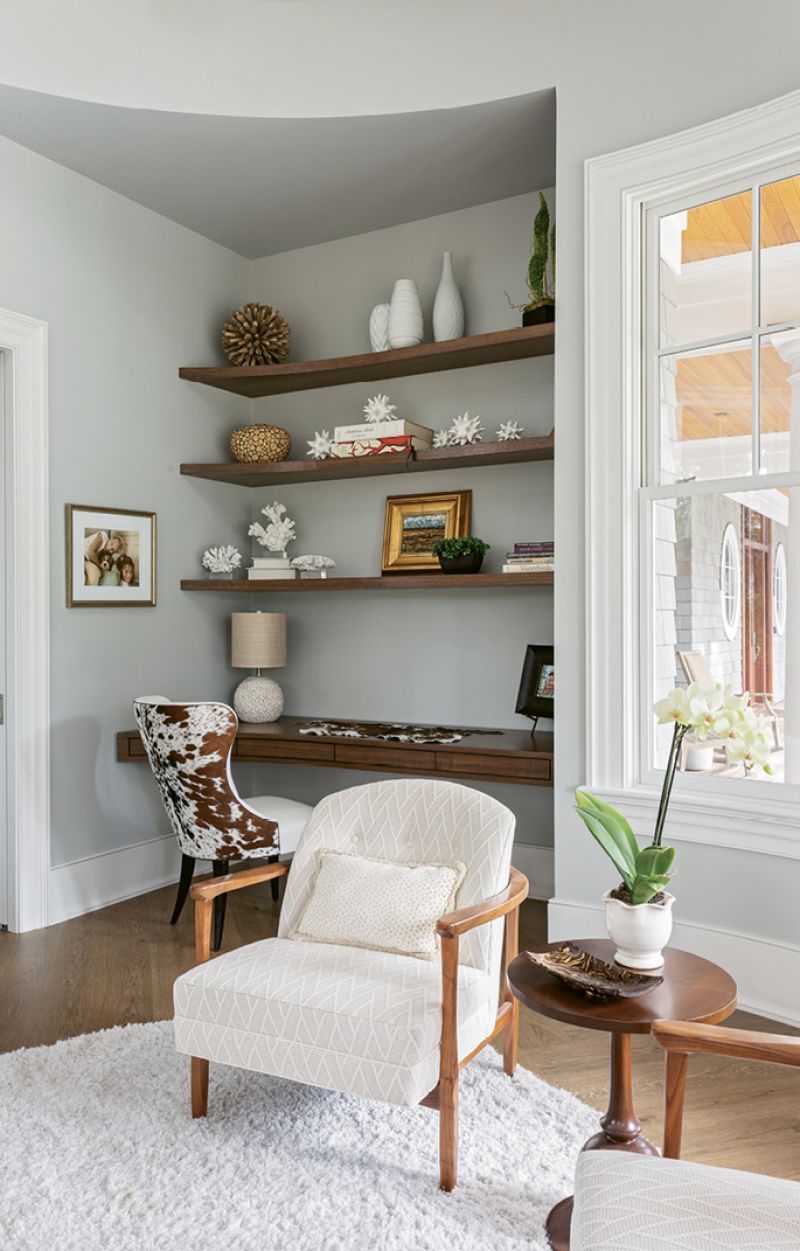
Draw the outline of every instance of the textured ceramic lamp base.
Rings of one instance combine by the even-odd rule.
[[[262,676],[249,676],[240,683],[235,692],[233,700],[234,708],[240,720],[249,723],[275,722],[281,715],[284,705],[284,694],[279,684],[270,678]]]

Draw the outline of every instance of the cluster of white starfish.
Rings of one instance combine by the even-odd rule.
[[[328,431],[316,432],[313,439],[308,441],[309,450],[307,455],[319,460],[328,458],[331,454],[333,445],[333,439]]]
[[[367,401],[363,408],[363,414],[368,423],[377,423],[392,420],[397,410],[396,405],[390,403],[388,395],[378,394]]]
[[[514,420],[501,423],[499,428],[496,433],[496,437],[497,441],[503,441],[520,440],[524,431],[524,427]]]
[[[252,523],[249,528],[248,533],[251,537],[255,537],[260,545],[273,552],[284,552],[288,543],[295,539],[295,522],[284,515],[287,511],[286,506],[276,501],[271,505],[265,506],[261,511],[268,519],[270,523],[266,528],[259,523]]]

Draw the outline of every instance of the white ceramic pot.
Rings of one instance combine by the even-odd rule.
[[[394,349],[419,345],[423,338],[423,315],[417,287],[415,281],[408,279],[402,279],[395,282],[390,306],[388,335],[390,347]]]
[[[687,771],[710,771],[714,765],[714,750],[713,746],[707,746],[691,746],[687,748],[685,756],[684,766]]]
[[[444,341],[462,337],[464,333],[464,306],[459,290],[454,278],[451,252],[444,252],[442,272],[433,307],[433,333],[435,341]]]
[[[606,892],[603,897],[606,910],[606,924],[609,936],[616,946],[615,961],[622,966],[639,970],[651,970],[661,968],[664,964],[662,949],[669,941],[673,928],[672,907],[675,897],[664,891],[664,902],[630,905]]]
[[[369,321],[369,334],[371,347],[373,352],[379,352],[388,350],[390,346],[388,334],[390,306],[387,302],[374,306]]]

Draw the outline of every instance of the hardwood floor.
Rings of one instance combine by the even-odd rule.
[[[175,889],[170,887],[25,936],[0,933],[0,1051],[52,1043],[63,1038],[126,1023],[161,1019],[172,1016],[171,991],[175,977],[194,963],[192,905],[188,904],[177,927],[168,926]],[[800,1179],[800,1076],[794,1071],[765,1065],[698,1056],[690,1061],[683,1153],[687,1158]],[[547,1081],[569,1089],[598,1110],[604,1108],[607,1092],[607,1036],[549,1021],[521,1008],[520,1062]],[[660,1142],[663,1054],[649,1038],[633,1038],[635,1103],[646,1136]],[[271,901],[268,890],[254,889],[229,897],[223,950],[275,933],[279,906]],[[545,940],[545,905],[529,901],[522,908],[520,941],[523,947]],[[797,1031],[738,1012],[728,1024],[789,1034]]]

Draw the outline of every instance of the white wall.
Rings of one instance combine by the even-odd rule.
[[[289,664],[279,677],[286,693],[286,712],[446,722],[529,729],[530,723],[513,712],[526,644],[552,642],[553,593],[550,587],[500,591],[374,592],[287,596],[274,604],[289,615]],[[538,195],[532,194],[266,258],[252,264],[250,296],[278,306],[294,327],[293,353],[302,360],[369,351],[368,320],[373,304],[389,299],[395,278],[413,277],[419,287],[430,338],[430,313],[445,249],[451,250],[467,314],[467,333],[480,333],[521,324],[519,312],[509,306],[504,289],[520,304]],[[515,540],[553,538],[552,462],[539,463],[328,483],[252,492],[253,519],[264,504],[278,497],[298,524],[292,553],[317,552],[333,556],[342,575],[379,574],[386,495],[472,489],[472,532],[492,543],[484,568],[498,571]],[[293,436],[295,456],[302,457],[315,430],[361,420],[363,403],[377,392],[387,392],[402,416],[437,429],[465,410],[482,415],[490,439],[501,420],[518,419],[530,434],[545,434],[553,427],[553,358],[269,398],[256,403],[258,419],[283,424]],[[516,811],[520,842],[552,846],[552,790],[508,785],[485,787]],[[276,769],[258,772],[251,784],[306,798],[372,778],[352,772]]]
[[[50,378],[52,776],[52,864],[57,865],[138,842],[167,827],[151,781],[144,770],[116,765],[114,731],[131,724],[131,699],[143,690],[206,697],[227,693],[224,659],[229,605],[212,597],[190,598],[177,588],[196,550],[245,526],[247,499],[220,486],[179,480],[178,465],[183,459],[213,459],[219,416],[215,397],[178,381],[179,363],[213,357],[220,321],[246,293],[247,261],[22,148],[0,138],[0,304],[48,322]],[[69,502],[151,510],[159,515],[157,608],[66,609],[64,507]],[[244,416],[247,406],[232,399],[232,408]]]

